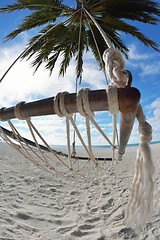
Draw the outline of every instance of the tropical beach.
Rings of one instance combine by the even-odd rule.
[[[1,170],[0,177],[0,189],[1,193],[0,206],[0,239],[9,240],[9,239],[32,240],[73,240],[78,239],[85,240],[130,239],[145,240],[160,239],[160,232],[159,228],[160,220],[160,184],[159,179],[160,167],[159,163],[160,159],[159,143],[150,145],[151,147],[155,169],[154,176],[154,203],[152,216],[145,225],[140,228],[135,229],[125,225],[124,220],[125,213],[130,194],[135,168],[135,163],[137,147],[127,147],[124,159],[120,162],[109,173],[106,169],[106,174],[99,174],[98,180],[92,180],[85,178],[69,178],[68,179],[58,175],[53,175],[39,169],[8,145],[8,144],[1,142],[0,147],[1,156],[0,157]],[[97,149],[103,153],[104,149]]]
[[[5,28],[1,28],[0,41],[0,60],[1,64],[0,75],[0,167],[0,240],[121,240],[125,239],[146,240],[160,240],[160,183],[159,178],[160,166],[159,162],[160,158],[159,123],[160,115],[159,106],[160,102],[159,91],[159,54],[160,46],[157,38],[159,29],[160,6],[159,1],[150,0],[146,1],[77,0],[73,1],[65,0],[6,0],[0,2],[0,21],[5,24]]]

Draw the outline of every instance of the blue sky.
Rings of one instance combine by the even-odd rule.
[[[23,61],[19,61],[12,69],[0,85],[0,107],[9,107],[14,105],[20,101],[30,101],[45,98],[56,95],[59,91],[64,91],[75,92],[75,67],[74,62],[72,62],[64,78],[58,76],[58,63],[55,67],[53,74],[49,78],[49,73],[42,66],[34,76],[33,74],[33,70],[30,65],[30,62]],[[129,56],[129,60],[126,60],[126,68],[132,72],[133,76],[133,86],[138,88],[141,93],[141,102],[148,121],[153,126],[153,141],[160,141],[160,57],[160,53],[150,48],[146,47],[136,39],[126,34],[122,34],[123,39],[130,50]],[[3,43],[5,36],[17,26],[23,20],[24,12],[16,12],[16,13],[0,15],[0,69],[0,75],[1,77],[9,66],[25,47],[28,40],[32,37],[36,30],[30,31],[22,34],[14,40]],[[55,144],[65,143],[64,139],[64,134],[65,130],[64,125],[64,119],[63,119],[49,117],[35,118],[33,120],[42,133],[45,125],[45,132],[49,141]],[[99,89],[106,88],[104,76],[99,70],[98,66],[90,53],[87,53],[84,60],[84,66],[83,83],[80,87],[88,87],[92,89]],[[134,22],[147,36],[155,41],[160,45],[160,24],[156,26],[151,26],[147,24],[139,24]],[[111,136],[111,119],[108,113],[98,113],[96,117],[103,129]],[[93,144],[105,144],[105,143],[92,126],[91,130],[93,134]],[[130,143],[134,143],[138,142],[138,126],[136,121],[134,127],[130,140]],[[82,118],[80,118],[77,122],[83,136],[86,132]],[[0,1],[0,8],[15,1],[10,0]],[[17,124],[27,136],[28,133],[25,129],[22,122],[18,120]]]

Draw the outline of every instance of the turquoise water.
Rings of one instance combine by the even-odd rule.
[[[109,145],[92,145],[93,148],[111,148],[111,146]],[[68,146],[60,145],[56,145],[52,146],[53,148],[60,149],[66,149],[67,147]],[[134,143],[136,144],[128,144],[127,147],[135,147],[139,145],[139,143]],[[154,144],[159,144],[160,142],[160,141],[154,141],[150,143],[151,145]],[[77,150],[79,148],[80,149],[83,147],[81,146],[76,146]]]

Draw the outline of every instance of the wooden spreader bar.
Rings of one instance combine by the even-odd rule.
[[[51,115],[55,114],[53,101],[55,97],[52,97],[48,98],[36,101],[25,103],[20,106],[20,111],[21,115],[24,119],[30,117],[38,116]],[[131,87],[128,87],[124,88],[117,88],[119,106],[120,112],[123,114],[133,113],[133,112],[137,111],[140,99],[140,93],[138,89]],[[89,101],[92,111],[108,111],[108,101],[107,94],[105,89],[101,89],[103,90],[97,90],[89,91]],[[76,97],[76,93],[66,94],[64,101],[66,109],[68,113],[73,113],[77,112]],[[3,122],[4,121],[10,120],[16,118],[14,111],[14,105],[13,107],[3,108],[0,109],[0,118]]]

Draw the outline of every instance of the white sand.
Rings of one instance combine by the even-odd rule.
[[[0,212],[0,240],[59,240],[72,240],[79,239],[84,240],[127,239],[149,239],[160,239],[160,183],[159,179],[160,167],[160,144],[151,145],[155,166],[155,199],[153,217],[146,225],[143,230],[136,231],[123,225],[124,213],[129,196],[131,184],[133,179],[136,153],[136,148],[128,148],[123,161],[119,163],[111,173],[99,178],[98,184],[94,181],[83,179],[76,181],[67,180],[47,173],[40,170],[14,150],[4,143],[0,143]]]

